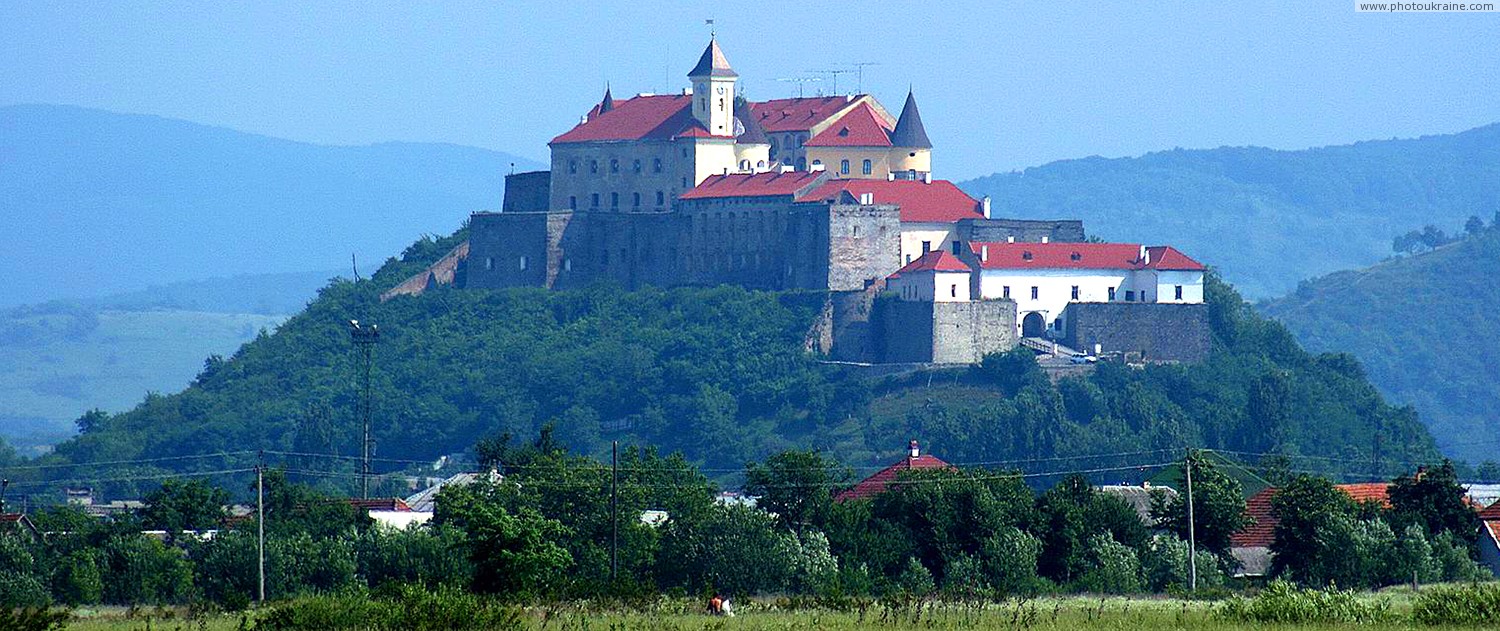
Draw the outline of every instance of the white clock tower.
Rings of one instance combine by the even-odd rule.
[[[735,86],[738,75],[732,69],[715,39],[711,40],[696,66],[687,74],[693,85],[693,115],[714,136],[734,136],[736,132],[734,125]]]

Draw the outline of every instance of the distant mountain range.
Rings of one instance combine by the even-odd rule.
[[[185,387],[202,368],[208,355],[228,356],[263,330],[274,329],[287,317],[302,310],[339,271],[249,275],[173,283],[127,293],[80,300],[61,300],[0,310],[0,438],[30,455],[73,434],[73,421],[90,408],[121,412],[139,402],[147,392],[170,393]]]
[[[1264,312],[1282,321],[1309,350],[1350,352],[1362,360],[1371,381],[1395,402],[1414,405],[1444,452],[1477,463],[1500,459],[1500,367],[1500,287],[1500,228],[1491,223],[1478,234],[1424,254],[1393,259],[1362,270],[1335,273],[1303,283],[1293,294],[1260,305]]]
[[[1135,158],[1068,160],[964,182],[960,186],[973,195],[991,195],[994,215],[1024,218],[1075,218],[1084,220],[1089,234],[1111,240],[1173,244],[1216,268],[1248,298],[1270,298],[1293,290],[1300,280],[1340,270],[1368,266],[1391,254],[1392,237],[1428,223],[1453,231],[1472,215],[1489,218],[1500,206],[1500,123],[1456,134],[1405,140],[1383,140],[1297,151],[1280,151],[1254,147],[1163,151]]]
[[[22,105],[0,107],[0,252],[0,275],[7,279],[0,307],[61,299],[100,296],[186,280],[321,269],[351,270],[351,255],[357,257],[362,273],[369,273],[422,233],[449,233],[473,211],[500,208],[505,172],[540,168],[534,161],[499,152],[446,144],[390,143],[354,147],[313,145],[152,116],[122,114],[67,106]]]

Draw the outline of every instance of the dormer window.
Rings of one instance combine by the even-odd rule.
[[[1081,260],[1081,254],[1077,252],[1073,252],[1070,256],[1071,260],[1076,262]]]
[[[1023,251],[1022,256],[1023,260],[1028,261],[1033,260],[1033,254],[1029,251]]]
[[[843,127],[838,131],[838,136],[843,137],[847,137],[849,134],[849,130],[847,127]]]

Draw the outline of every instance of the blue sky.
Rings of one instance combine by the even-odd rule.
[[[752,99],[795,95],[796,84],[778,80],[867,61],[863,87],[897,108],[908,84],[915,87],[936,150],[938,176],[961,179],[1073,157],[1137,155],[1152,150],[1249,144],[1293,148],[1458,131],[1500,120],[1500,14],[1359,14],[1348,1],[1050,2],[656,3],[491,2],[229,3],[4,2],[0,7],[0,103],[60,103],[166,116],[287,138],[329,144],[360,144],[390,140],[437,141],[487,147],[543,160],[549,138],[569,128],[611,82],[617,95],[679,89],[708,36],[703,19],[715,18],[721,42]],[[852,90],[855,78],[839,76],[839,92]],[[809,93],[834,87],[825,82],[805,84]]]

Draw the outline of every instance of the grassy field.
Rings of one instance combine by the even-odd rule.
[[[895,609],[873,604],[863,612],[780,608],[769,602],[742,603],[734,618],[711,617],[693,611],[697,604],[674,600],[651,612],[596,611],[580,605],[528,609],[524,621],[526,629],[556,629],[562,631],[796,631],[874,629],[971,630],[1149,630],[1328,629],[1354,627],[1373,630],[1467,628],[1475,627],[1428,627],[1406,622],[1353,625],[1272,625],[1221,620],[1213,614],[1218,603],[1166,598],[1107,598],[1074,596],[974,605],[931,603],[918,607]],[[68,629],[82,631],[233,631],[254,627],[244,614],[189,618],[185,612],[138,612],[132,619],[122,610],[85,611]],[[1365,597],[1389,601],[1393,618],[1406,620],[1412,604],[1408,592],[1395,591]]]

